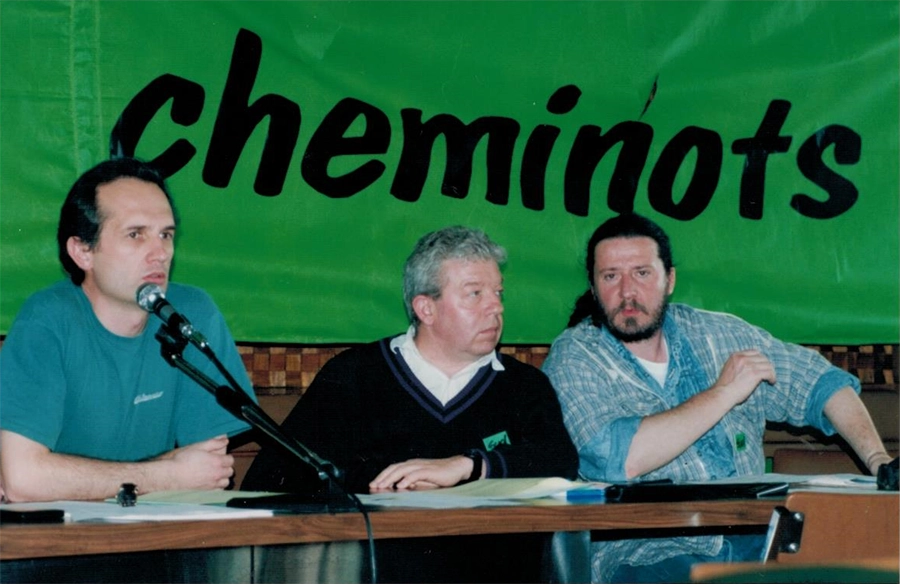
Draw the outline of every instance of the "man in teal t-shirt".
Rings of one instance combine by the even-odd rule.
[[[134,483],[140,492],[179,489],[210,489],[227,487],[233,472],[233,458],[227,453],[228,437],[249,428],[245,423],[223,409],[206,390],[165,361],[155,335],[159,327],[134,299],[137,288],[149,282],[166,290],[167,298],[206,336],[211,348],[245,391],[251,386],[229,330],[210,296],[197,288],[169,283],[176,222],[171,198],[161,175],[148,164],[127,157],[103,162],[79,177],[62,206],[58,231],[59,257],[71,280],[59,282],[33,295],[23,305],[0,352],[0,493],[9,501],[77,499],[101,499],[115,495],[122,483]],[[194,346],[187,346],[183,357],[218,383],[226,382]]]

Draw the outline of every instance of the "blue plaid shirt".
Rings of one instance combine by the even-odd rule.
[[[849,386],[860,392],[859,380],[837,368],[815,351],[777,340],[768,333],[732,315],[699,310],[680,304],[671,304],[662,327],[669,352],[669,368],[662,388],[636,359],[608,330],[595,327],[589,318],[566,330],[554,341],[543,368],[558,393],[566,426],[579,453],[581,477],[587,480],[625,482],[624,463],[637,428],[644,417],[665,411],[714,385],[727,359],[735,352],[748,349],[760,350],[775,366],[777,384],[762,383],[745,402],[733,408],[713,428],[671,462],[641,477],[642,481],[667,478],[677,482],[697,481],[765,473],[763,438],[766,420],[788,423],[796,427],[812,426],[829,435],[836,432],[823,413],[825,403],[839,389]],[[721,548],[722,536],[642,540],[636,539],[594,542],[593,581],[605,581],[620,564],[645,565],[683,554],[715,555]]]

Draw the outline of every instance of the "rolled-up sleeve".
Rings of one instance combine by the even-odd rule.
[[[836,367],[819,353],[806,347],[778,340],[762,329],[751,327],[760,340],[763,351],[775,367],[777,380],[776,384],[762,386],[766,396],[766,420],[785,422],[797,427],[815,427],[827,435],[835,434],[836,430],[824,414],[825,403],[841,388],[850,387],[858,394],[861,388],[858,378],[843,370]]]
[[[642,418],[638,417],[628,417],[615,420],[598,432],[584,447],[578,449],[580,467],[579,472],[584,479],[591,480],[601,480],[611,482],[624,482],[628,480],[625,473],[625,463],[633,439],[641,422]]]
[[[851,387],[858,395],[861,390],[859,379],[839,369],[833,369],[822,376],[812,389],[805,415],[806,425],[816,427],[827,435],[832,435],[837,432],[824,413],[825,405],[832,396],[840,390],[846,387]]]
[[[589,350],[581,340],[574,338],[570,329],[554,342],[543,368],[558,395],[566,427],[579,454],[579,473],[581,477],[590,480],[620,481],[625,479],[624,464],[633,438],[643,417],[624,405],[627,400],[627,375],[620,367],[597,351]]]

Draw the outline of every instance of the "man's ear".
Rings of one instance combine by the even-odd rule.
[[[433,298],[427,295],[416,295],[412,301],[412,306],[415,313],[421,323],[429,325],[433,322],[435,307]]]
[[[91,246],[75,236],[70,236],[67,242],[67,250],[68,254],[79,268],[84,271],[89,270],[92,266],[93,255]]]
[[[667,276],[667,296],[671,295],[674,290],[676,279],[676,270],[674,266],[669,270],[669,274]]]

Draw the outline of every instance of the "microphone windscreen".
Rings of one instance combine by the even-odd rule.
[[[147,312],[153,312],[158,301],[165,298],[165,296],[162,290],[158,285],[151,283],[145,283],[138,288],[136,294],[136,300],[138,305]]]

